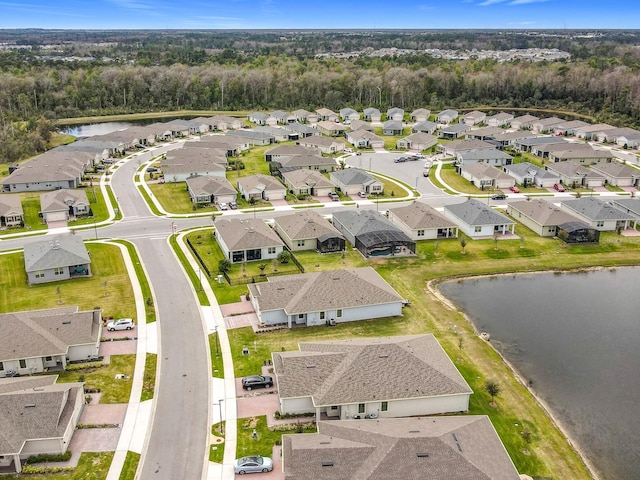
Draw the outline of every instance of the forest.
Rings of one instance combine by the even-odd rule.
[[[38,152],[44,145],[38,138],[61,118],[171,110],[281,110],[352,107],[360,111],[370,105],[384,110],[393,105],[409,110],[420,107],[436,110],[445,108],[472,109],[485,107],[514,108],[548,108],[590,115],[599,121],[635,127],[640,125],[640,34],[636,32],[528,32],[510,33],[486,31],[374,32],[76,32],[30,31],[0,32],[0,44],[15,44],[15,48],[0,51],[0,162],[12,162]],[[532,48],[559,48],[572,54],[570,60],[533,62],[521,60],[502,62],[492,59],[451,60],[429,56],[424,48],[497,49]],[[391,47],[414,49],[412,54],[377,57],[362,55],[352,58],[317,58],[318,53]],[[91,55],[82,61],[72,60],[77,55]],[[46,43],[48,55],[40,56]]]

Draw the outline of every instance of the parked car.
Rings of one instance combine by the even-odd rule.
[[[158,168],[156,167],[148,167],[146,171],[149,173],[153,173],[158,172]]]
[[[399,163],[406,162],[407,160],[407,158],[405,157],[399,157],[395,159],[394,160],[395,163]]]
[[[423,177],[429,177],[429,170],[427,169],[428,170],[424,170],[423,173]]]
[[[243,389],[250,391],[254,388],[268,388],[273,386],[273,381],[272,377],[268,376],[256,375],[253,375],[242,378],[242,385]]]
[[[412,161],[417,161],[421,158],[416,155],[413,155],[407,158],[409,159],[407,160]]]
[[[328,196],[334,201],[339,201],[340,199],[339,195],[337,193],[333,192],[329,192]]]
[[[501,193],[502,194],[496,194],[491,197],[492,200],[503,200],[507,198],[505,194]]]
[[[562,184],[558,183],[554,184],[554,189],[559,192],[565,192],[565,189]]]
[[[368,194],[366,193],[368,192],[360,191],[358,194],[359,197],[363,198],[367,198]]]
[[[431,168],[432,164],[432,162],[431,161],[427,161],[426,163],[425,161],[424,168],[428,169]]]
[[[515,186],[511,186],[509,189],[511,192],[516,193],[520,193],[520,192],[519,188]]]
[[[117,320],[108,322],[107,327],[107,331],[126,330],[130,330],[134,328],[135,324],[131,318],[123,318]]]
[[[265,473],[273,470],[273,462],[271,458],[259,456],[247,456],[236,459],[234,462],[234,473],[242,475],[248,473]]]
[[[15,370],[6,370],[5,373],[5,377],[9,378],[10,377],[18,377],[21,375]]]
[[[344,152],[347,153],[352,153],[354,152],[352,148],[344,148]]]
[[[228,210],[229,207],[228,207],[227,203],[221,203],[218,205],[218,209],[221,210]]]
[[[228,203],[229,207],[229,208],[233,210],[237,209],[237,202],[233,201]]]

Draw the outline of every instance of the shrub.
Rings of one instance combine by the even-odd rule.
[[[69,449],[65,453],[61,454],[44,454],[34,455],[27,458],[26,463],[29,464],[47,462],[60,462],[67,461],[71,459],[72,453]]]

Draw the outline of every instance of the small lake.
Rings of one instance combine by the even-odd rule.
[[[61,133],[69,134],[78,137],[89,137],[98,135],[102,135],[126,129],[135,124],[131,122],[105,122],[103,123],[88,124],[66,127],[61,129]]]
[[[448,282],[440,285],[441,292],[459,306],[474,323],[478,331],[488,331],[491,336],[491,342],[532,386],[537,395],[542,398],[604,480],[624,480],[640,478],[640,314],[640,268],[622,268],[585,272],[512,275]]]

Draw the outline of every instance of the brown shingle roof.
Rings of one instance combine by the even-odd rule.
[[[269,247],[270,246],[284,246],[283,242],[275,232],[261,219],[230,219],[220,218],[215,221],[216,234],[221,236],[230,251]]]

